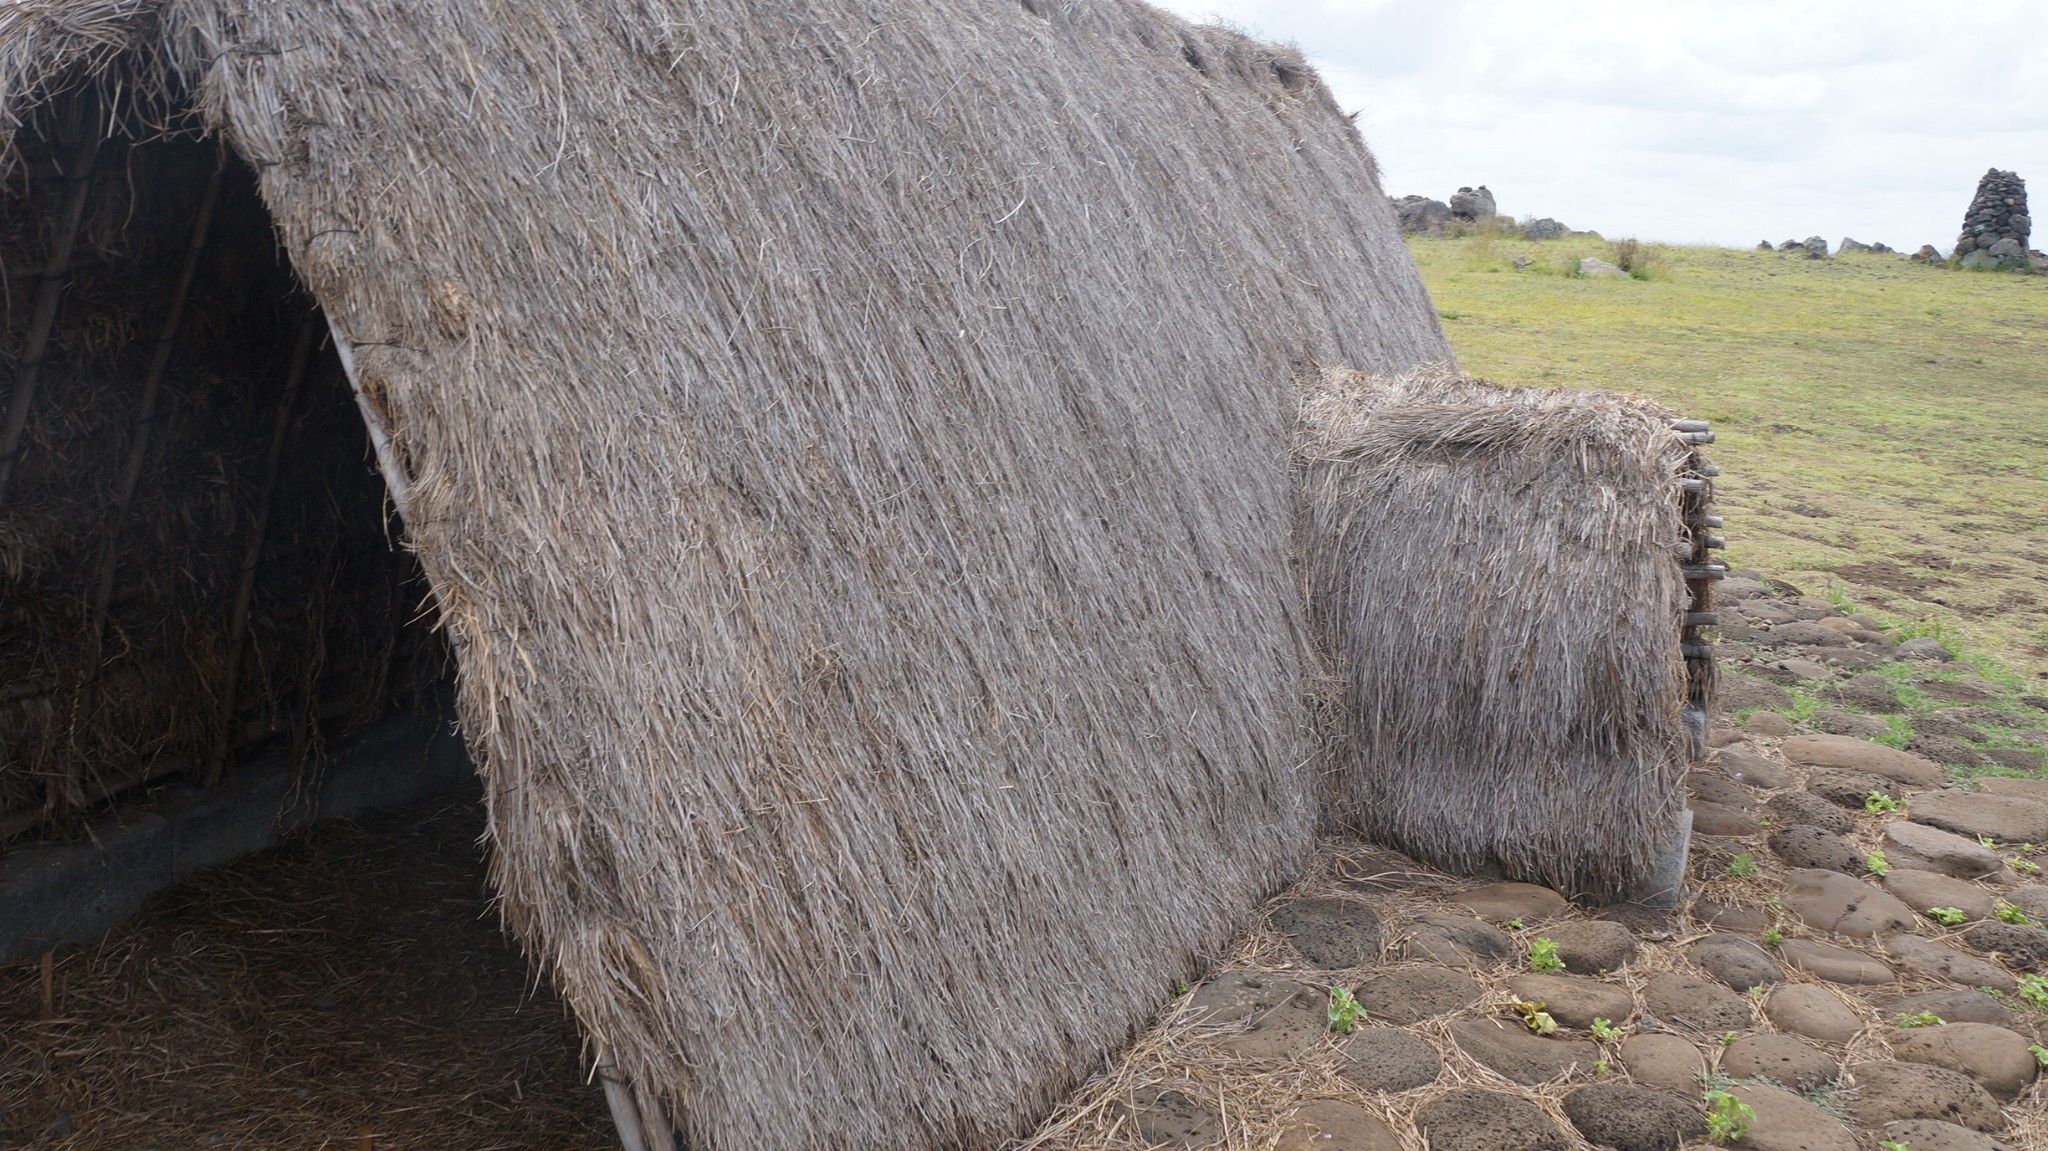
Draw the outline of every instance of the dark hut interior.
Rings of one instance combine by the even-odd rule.
[[[286,267],[248,169],[214,140],[118,121],[106,138],[100,100],[86,96],[46,104],[19,144],[0,250],[7,270],[6,347],[13,362],[0,497],[0,710],[0,839],[75,835],[94,808],[146,784],[220,781],[243,758],[288,744],[299,768],[316,770],[324,750],[396,711],[429,707],[449,661],[422,613],[423,589],[416,563],[400,546],[354,402],[319,314]],[[68,269],[49,264],[68,248]]]
[[[143,1146],[180,1132],[196,1146],[368,1145],[395,1129],[450,1149],[532,1139],[557,1148],[611,1145],[601,1092],[582,1075],[580,1039],[565,1010],[498,928],[484,878],[481,799],[473,787],[360,820],[313,826],[323,770],[378,729],[448,725],[451,659],[429,616],[419,566],[406,550],[324,319],[286,265],[248,166],[214,140],[111,102],[112,77],[97,90],[46,102],[18,134],[0,228],[7,379],[0,505],[0,879],[40,852],[85,851],[186,797],[263,772],[282,788],[303,832],[272,850],[178,879],[102,940],[66,942],[11,968],[0,990],[0,1145]]]

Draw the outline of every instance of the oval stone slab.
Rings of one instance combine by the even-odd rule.
[[[1380,918],[1369,904],[1354,900],[1323,898],[1302,900],[1282,905],[1271,914],[1271,921],[1309,962],[1318,968],[1335,969],[1355,967],[1377,960],[1380,940]]]
[[[1518,919],[1527,924],[1559,915],[1569,910],[1569,905],[1563,896],[1550,888],[1520,882],[1502,882],[1474,889],[1451,897],[1452,902],[1481,917],[1497,923]]]
[[[1857,1087],[1851,1107],[1859,1124],[1867,1129],[1896,1121],[1922,1118],[1939,1120],[1983,1131],[1996,1131],[2005,1124],[1996,1101],[1975,1081],[1963,1073],[1942,1067],[1896,1061],[1859,1064],[1849,1069]]]
[[[1789,872],[1782,898],[1786,909],[1817,930],[1855,937],[1867,937],[1913,929],[1917,918],[1913,910],[1893,896],[1869,884],[1833,871],[1809,869]]]
[[[1624,986],[1584,977],[1543,974],[1524,974],[1509,981],[1509,990],[1521,1000],[1541,1002],[1556,1021],[1566,1027],[1590,1029],[1594,1020],[1603,1018],[1612,1024],[1621,1024],[1635,1014],[1634,998]]]
[[[1687,954],[1693,962],[1726,986],[1743,992],[1753,987],[1773,985],[1782,982],[1784,977],[1777,963],[1755,943],[1745,937],[1734,935],[1714,935],[1695,943]]]
[[[1764,1009],[1767,1018],[1780,1030],[1831,1044],[1845,1044],[1865,1027],[1865,1020],[1835,993],[1823,987],[1811,984],[1795,983],[1780,986],[1771,992]]]
[[[2017,983],[2013,976],[2000,966],[1935,941],[1912,936],[1898,936],[1886,941],[1886,950],[1905,972],[1975,987],[1988,987],[2009,993],[2017,988]]]
[[[1289,1119],[1275,1151],[1401,1151],[1401,1141],[1379,1116],[1356,1104],[1339,1100],[1319,1100],[1302,1106]]]
[[[1754,1112],[1754,1117],[1742,1141],[1742,1146],[1760,1151],[1858,1151],[1856,1139],[1842,1123],[1813,1104],[1788,1091],[1762,1084],[1735,1084],[1730,1091]]]
[[[1843,947],[1811,940],[1787,940],[1778,948],[1786,963],[1833,983],[1855,986],[1876,986],[1894,982],[1895,974],[1887,965],[1867,955]]]
[[[1599,1146],[1627,1149],[1631,1151],[1676,1151],[1687,1138],[1704,1135],[1707,1126],[1697,1106],[1687,1100],[1659,1090],[1616,1083],[1590,1085],[1576,1089],[1561,1104],[1571,1122],[1587,1140]]]
[[[2029,1049],[2029,1041],[2007,1029],[1986,1024],[1965,1022],[1913,1029],[1892,1040],[1892,1049],[1899,1060],[1943,1067],[1966,1074],[1996,1098],[2008,1101],[2015,1099],[2035,1081],[2040,1065]]]
[[[1721,1072],[1736,1079],[1769,1079],[1799,1092],[1824,1086],[1839,1077],[1840,1068],[1835,1058],[1806,1042],[1789,1035],[1763,1033],[1741,1037],[1722,1053]]]
[[[1355,998],[1373,1019],[1404,1024],[1462,1009],[1479,1001],[1485,995],[1482,986],[1466,974],[1440,967],[1419,967],[1389,971],[1363,981],[1355,991]]]
[[[1946,773],[1940,766],[1920,756],[1852,737],[1836,735],[1805,735],[1784,740],[1780,752],[1792,763],[1810,766],[1838,768],[1878,775],[1919,788],[1937,787],[1946,782]]]
[[[1601,1058],[1599,1050],[1591,1041],[1538,1037],[1521,1024],[1489,1019],[1457,1020],[1450,1025],[1450,1034],[1461,1050],[1473,1059],[1513,1082],[1533,1086],[1577,1072],[1590,1075],[1596,1062]]]
[[[1692,1043],[1674,1034],[1653,1032],[1632,1035],[1622,1041],[1618,1051],[1623,1066],[1637,1083],[1690,1097],[1699,1094],[1706,1069],[1705,1061],[1700,1050]]]
[[[1566,1151],[1568,1140],[1552,1119],[1535,1105],[1515,1095],[1463,1087],[1421,1107],[1416,1114],[1416,1124],[1432,1151]]]
[[[1930,870],[1895,866],[1881,881],[1885,890],[1923,914],[1934,908],[1952,908],[1962,911],[1967,919],[1986,919],[1992,914],[1995,900],[1989,892],[1975,884]]]
[[[1755,1021],[1748,1000],[1717,983],[1668,972],[1651,976],[1642,989],[1642,1004],[1645,1011],[1667,1024],[1717,1033],[1750,1027]]]
[[[1987,836],[2002,843],[2048,841],[2048,804],[2037,799],[1951,790],[1943,790],[1914,795],[1908,803],[1909,816],[1913,821],[1969,837]]]
[[[1339,1076],[1368,1090],[1389,1093],[1409,1090],[1435,1081],[1442,1069],[1441,1059],[1435,1048],[1419,1036],[1397,1027],[1365,1027],[1338,1041]]]

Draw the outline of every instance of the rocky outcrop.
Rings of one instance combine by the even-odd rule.
[[[1405,233],[1422,233],[1439,231],[1453,220],[1451,208],[1444,202],[1417,195],[1409,195],[1395,199],[1392,203],[1400,229]]]
[[[1468,222],[1490,221],[1497,213],[1495,196],[1483,185],[1476,187],[1461,187],[1450,197],[1449,208],[1454,217]]]

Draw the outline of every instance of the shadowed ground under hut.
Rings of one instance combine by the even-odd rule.
[[[327,824],[290,843],[165,891],[137,919],[96,946],[58,957],[52,972],[53,1016],[45,1019],[37,967],[8,968],[0,982],[0,1148],[359,1148],[367,1130],[374,1148],[464,1151],[506,1148],[606,1149],[616,1145],[600,1089],[586,1081],[574,1025],[548,986],[534,987],[526,961],[501,933],[485,889],[480,806],[472,798],[430,804],[362,824]]]

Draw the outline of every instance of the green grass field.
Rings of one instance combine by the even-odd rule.
[[[1815,594],[1839,595],[1905,628],[1969,647],[2039,686],[2048,675],[2048,276],[1959,272],[1884,256],[1853,255],[1822,261],[1772,252],[1687,247],[1653,248],[1646,278],[1584,278],[1564,273],[1582,256],[1615,257],[1612,245],[1591,238],[1540,243],[1478,236],[1412,239],[1410,245],[1464,370],[1509,384],[1605,387],[1640,392],[1686,415],[1713,420],[1731,563],[1763,569]]]

